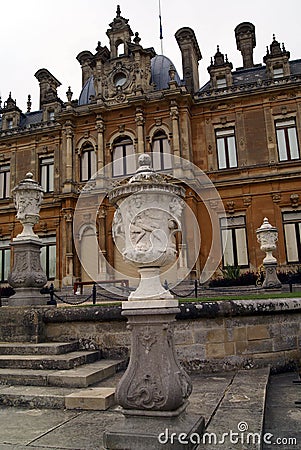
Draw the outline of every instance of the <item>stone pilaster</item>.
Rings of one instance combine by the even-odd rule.
[[[137,150],[139,154],[140,154],[144,153],[145,149],[144,148],[144,127],[145,119],[144,121],[143,111],[139,108],[137,108],[135,118],[137,129]]]

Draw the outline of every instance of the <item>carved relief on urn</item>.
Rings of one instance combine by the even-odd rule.
[[[262,263],[275,263],[277,262],[276,258],[271,253],[276,250],[277,247],[276,244],[278,240],[278,233],[277,228],[272,226],[269,222],[265,216],[262,226],[256,230],[257,239],[260,244],[260,249],[264,252],[266,252],[266,255]]]
[[[16,239],[39,239],[37,235],[33,231],[33,227],[39,220],[39,212],[43,197],[43,189],[33,178],[33,173],[28,172],[25,179],[21,180],[20,182],[12,191],[15,207],[17,211],[16,218],[23,224],[23,229]]]
[[[161,284],[159,276],[161,268],[173,262],[177,255],[175,235],[177,231],[181,230],[181,218],[184,205],[183,197],[184,193],[183,189],[175,184],[167,183],[162,175],[154,172],[150,167],[151,159],[149,155],[144,154],[139,157],[140,166],[136,173],[127,183],[116,188],[110,193],[110,198],[117,206],[113,221],[113,237],[125,260],[137,267],[141,277],[139,287],[128,299],[163,298],[173,298],[169,291],[165,290]]]

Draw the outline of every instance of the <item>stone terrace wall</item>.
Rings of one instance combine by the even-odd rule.
[[[251,368],[270,364],[274,371],[288,370],[300,364],[301,358],[301,299],[290,299],[239,301],[230,301],[181,304],[175,327],[175,335],[176,349],[180,360],[188,372],[197,371],[213,371],[230,370],[236,368]],[[44,309],[45,335],[45,340],[58,341],[80,339],[82,346],[86,348],[100,348],[106,357],[121,356],[127,356],[130,345],[130,334],[126,327],[126,319],[121,316],[121,307],[105,307],[95,306],[76,308],[48,308]]]

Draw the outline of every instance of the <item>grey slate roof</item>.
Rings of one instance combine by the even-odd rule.
[[[233,82],[233,86],[237,86],[254,83],[261,81],[267,81],[266,72],[266,65],[257,65],[252,68],[247,69],[239,68],[232,72]],[[289,62],[290,65],[291,75],[292,76],[301,74],[301,59],[297,59],[299,60],[294,60]],[[211,90],[211,85],[209,80],[205,85],[200,88],[198,92],[201,93]]]

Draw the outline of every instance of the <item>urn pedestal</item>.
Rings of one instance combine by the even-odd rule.
[[[204,417],[187,414],[186,408],[192,389],[190,379],[177,360],[174,344],[174,325],[176,315],[179,311],[178,302],[167,289],[162,286],[160,279],[161,268],[173,262],[176,257],[175,233],[181,229],[181,219],[184,193],[183,189],[153,171],[150,166],[150,157],[144,154],[139,157],[140,167],[132,178],[110,192],[109,199],[118,206],[113,221],[113,234],[115,241],[119,238],[122,243],[119,247],[125,260],[136,266],[140,275],[140,281],[137,288],[122,305],[123,310],[122,315],[128,318],[128,328],[131,332],[131,351],[129,364],[116,389],[116,401],[122,408],[122,415],[109,430],[104,433],[104,445],[106,449],[154,450],[160,448],[178,450],[183,449],[181,438],[184,432],[188,439],[185,448],[190,450],[197,446],[188,440],[193,432],[201,436],[204,429]],[[160,436],[167,435],[173,434],[172,442],[160,443]]]
[[[271,253],[276,250],[277,246],[276,245],[278,238],[278,232],[277,228],[272,226],[269,222],[267,218],[264,218],[263,223],[260,228],[256,229],[257,239],[260,244],[260,249],[267,254],[263,260],[263,267],[264,265],[266,275],[262,287],[267,289],[276,288],[281,288],[281,283],[277,275],[277,262],[276,258]]]

